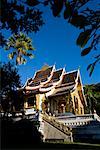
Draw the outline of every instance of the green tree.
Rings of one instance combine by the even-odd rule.
[[[97,112],[97,113],[100,117],[100,83],[96,84],[94,84],[93,87],[93,92],[94,96],[96,99],[96,104],[95,108]]]
[[[90,111],[92,114],[94,110],[94,108],[97,112],[99,116],[100,114],[100,84],[99,83],[97,84],[85,85],[84,90],[87,102],[88,107],[87,105],[88,111]]]
[[[37,0],[29,1],[31,0],[12,0],[14,1],[8,0],[2,0],[0,1],[1,11],[1,21],[0,19],[1,25],[0,23],[1,31],[1,45],[4,45],[6,41],[5,38],[3,31],[3,30],[12,32],[11,33],[11,34],[15,33],[22,32],[28,33],[35,32],[39,31],[41,26],[44,24],[42,16],[42,11],[41,11],[36,7],[35,6],[39,4]]]
[[[49,6],[51,9],[52,13],[54,17],[58,17],[63,14],[64,19],[69,23],[79,29],[80,29],[81,32],[76,40],[76,44],[81,47],[81,56],[84,56],[88,54],[92,51],[96,52],[93,57],[94,57],[94,61],[88,65],[87,70],[89,70],[90,77],[92,73],[96,65],[96,64],[100,62],[100,53],[97,52],[99,51],[94,51],[98,49],[98,44],[100,40],[99,30],[100,26],[100,14],[99,5],[100,5],[98,0],[44,0],[46,1],[38,0],[16,0],[12,1],[8,0],[2,0],[1,11],[1,38],[1,45],[3,45],[6,41],[4,37],[4,35],[2,31],[4,29],[9,30],[13,33],[17,33],[21,31],[27,33],[36,32],[40,30],[40,28],[44,23],[42,15],[43,8],[42,11],[40,11],[42,7],[39,6]],[[94,4],[97,7],[93,7]]]
[[[93,105],[93,101],[94,97],[92,92],[92,88],[90,86],[86,85],[85,88],[85,96],[87,101],[88,107],[90,111],[90,113],[93,113],[93,108],[94,110]]]
[[[8,50],[12,48],[13,52],[12,52],[8,55],[9,59],[14,59],[12,58],[16,57],[16,65],[18,64],[22,64],[26,63],[26,59],[23,57],[28,57],[32,58],[35,56],[31,53],[27,51],[32,51],[35,49],[32,47],[32,43],[31,39],[24,34],[22,33],[18,33],[20,34],[15,34],[10,37],[7,42],[5,49]]]
[[[79,28],[81,32],[78,37],[76,41],[76,44],[81,47],[81,56],[84,56],[88,54],[92,51],[94,50],[94,51],[98,49],[98,45],[100,40],[99,30],[100,26],[100,11],[98,6],[100,5],[98,1],[92,0],[94,1],[88,0],[53,0],[55,1],[48,0],[48,2],[51,7],[52,12],[54,17],[58,17],[63,14],[64,19],[68,21],[69,23],[73,25],[77,28]],[[99,54],[97,50],[96,53],[93,57],[94,57],[94,61],[92,63],[88,65],[87,70],[89,70],[89,75],[91,76],[95,66],[96,66],[97,63],[100,63],[100,52]],[[93,7],[93,5],[95,6],[97,7]],[[92,1],[92,5],[91,3]]]
[[[12,111],[13,107],[14,106],[18,108],[17,106],[20,105],[21,107],[21,103],[24,103],[21,101],[21,97],[19,97],[19,93],[17,91],[17,87],[20,87],[21,85],[20,77],[18,73],[18,71],[14,66],[14,65],[9,62],[8,63],[0,64],[0,75],[1,83],[0,81],[1,85],[0,95],[1,99],[0,103],[2,107],[2,108],[5,112],[10,111]]]

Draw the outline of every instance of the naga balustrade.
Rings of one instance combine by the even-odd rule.
[[[72,129],[64,124],[64,123],[59,122],[54,116],[50,116],[46,114],[43,114],[42,119],[50,124],[55,127],[62,132],[67,135],[71,135],[72,133],[71,134]]]

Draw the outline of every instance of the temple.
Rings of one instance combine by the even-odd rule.
[[[71,112],[74,114],[84,114],[84,108],[86,105],[86,100],[84,95],[82,83],[79,69],[77,70],[72,71],[68,72],[65,71],[65,68],[62,68],[58,70],[56,70],[55,65],[53,66],[47,66],[45,65],[42,69],[35,72],[34,77],[27,80],[25,84],[20,90],[24,90],[23,91],[25,95],[25,99],[24,108],[34,107],[34,109],[38,109],[43,112],[49,112],[52,114],[56,114],[60,113]]]

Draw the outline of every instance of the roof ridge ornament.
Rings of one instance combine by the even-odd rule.
[[[64,68],[66,68],[66,64],[65,63]]]
[[[81,66],[79,64],[78,70],[80,70]]]
[[[47,70],[47,69],[51,67],[49,65],[45,63],[40,70],[43,71]]]
[[[67,68],[63,67],[63,73],[66,73],[66,69]]]
[[[53,66],[53,70],[56,70],[56,65],[54,64]]]

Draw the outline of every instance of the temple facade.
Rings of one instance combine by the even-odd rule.
[[[66,72],[65,68],[57,70],[56,71],[55,65],[53,66],[46,66],[42,67],[42,69],[35,72],[34,77],[27,80],[25,84],[20,90],[24,90],[23,91],[25,95],[25,99],[24,108],[27,108],[34,107],[34,109],[38,109],[43,112],[49,112],[52,114],[56,114],[60,113],[71,112],[75,114],[84,114],[84,108],[86,105],[86,100],[84,95],[82,83],[79,69],[74,71]]]

